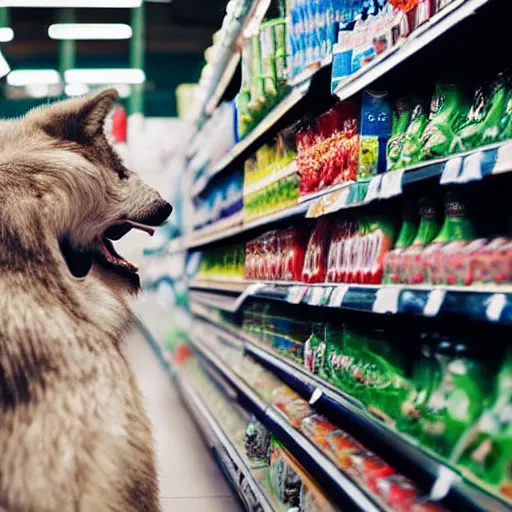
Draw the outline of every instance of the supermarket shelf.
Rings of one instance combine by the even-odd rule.
[[[414,478],[418,482],[431,489],[430,495],[435,499],[442,500],[451,510],[475,510],[501,512],[509,510],[508,506],[500,500],[491,496],[462,480],[459,473],[443,463],[434,455],[422,449],[415,441],[392,431],[370,414],[362,404],[296,363],[276,353],[268,346],[256,340],[248,334],[240,331],[236,332],[228,323],[214,321],[207,313],[197,313],[208,321],[207,328],[216,334],[221,331],[220,335],[233,341],[237,339],[243,342],[247,353],[298,393],[308,400],[313,407],[340,425],[350,425],[364,433],[368,447],[396,466],[398,470]]]
[[[413,32],[402,42],[355,73],[342,82],[335,91],[336,96],[341,100],[347,99],[368,86],[376,80],[451,29],[460,22],[472,14],[491,0],[455,0],[427,22]]]
[[[423,25],[415,30],[408,38],[349,77],[340,84],[335,93],[341,101],[347,99],[365,88],[379,78],[451,29],[461,21],[470,16],[491,0],[456,0],[449,5]],[[267,133],[270,128],[305,97],[309,90],[312,78],[317,70],[306,70],[304,82],[294,87],[288,96],[266,116],[264,120],[246,137],[235,146],[208,174],[204,179],[198,180],[192,189],[192,194],[196,196],[202,192],[212,178],[243,157],[247,156],[247,152]]]
[[[235,50],[228,62],[222,75],[205,107],[205,112],[207,116],[211,116],[232,80],[239,65],[241,60],[241,55],[239,50],[235,48]]]
[[[330,284],[310,285],[296,283],[246,282],[245,289],[242,282],[233,282],[231,286],[227,281],[199,281],[191,283],[191,299],[212,307],[235,313],[249,297],[270,300],[283,301],[293,304],[299,304],[381,314],[406,314],[421,317],[435,317],[448,314],[462,316],[471,320],[508,325],[512,325],[512,286],[454,287],[431,286]],[[220,292],[225,293],[220,300]]]
[[[232,148],[208,173],[200,178],[193,184],[191,193],[194,197],[201,194],[211,180],[227,168],[233,165],[237,162],[243,163],[242,161],[255,147],[272,127],[279,121],[306,96],[310,88],[311,82],[311,78],[303,83],[293,88],[289,94],[245,137]]]
[[[317,446],[290,425],[284,416],[275,408],[252,403],[249,409],[277,438],[309,474],[314,475],[315,479],[326,492],[342,510],[357,510],[367,512],[378,512],[382,510],[349,478],[342,473],[322,452]],[[197,354],[205,360],[217,370],[221,376],[243,395],[247,396],[247,385],[230,369],[214,355],[212,351],[203,346],[200,340],[191,337],[190,342]]]
[[[289,164],[279,171],[268,176],[260,180],[245,187],[243,192],[244,196],[248,196],[266,188],[271,185],[285,178],[293,175],[298,173],[298,168],[295,160]]]
[[[298,216],[305,215],[311,203],[301,203],[290,208],[284,209],[272,214],[264,216],[248,223],[233,227],[220,232],[218,231],[212,234],[203,232],[203,230],[198,231],[191,235],[187,243],[187,248],[192,249],[204,246],[218,241],[227,239],[266,225],[278,222]]]
[[[238,470],[243,476],[249,485],[263,511],[264,512],[273,512],[274,509],[249,468],[236,448],[222,429],[217,421],[204,402],[187,379],[180,375],[177,380],[180,391],[184,399],[183,401],[192,413],[206,438],[213,444],[221,447],[226,453],[230,461],[232,461]],[[243,501],[244,498],[243,494],[240,490],[240,482],[236,475],[232,475],[231,468],[226,467],[226,472],[233,479],[232,484],[234,488],[238,491]],[[223,458],[221,455],[220,459],[222,462]]]
[[[191,235],[185,244],[188,249],[196,248],[233,237],[257,228],[299,216],[313,218],[333,213],[342,210],[362,206],[401,195],[410,187],[431,179],[438,179],[441,185],[454,185],[484,180],[489,177],[512,172],[512,142],[506,141],[452,156],[422,163],[411,167],[375,176],[369,180],[341,184],[333,188],[304,197],[297,205],[247,223],[242,223],[227,229],[220,230],[216,228],[213,234],[210,227],[206,230],[199,230]]]
[[[225,63],[225,67],[220,76],[216,74],[210,78],[207,86],[208,92],[200,105],[193,108],[199,118],[195,120],[200,130],[201,121],[206,117],[210,116],[218,105],[232,80],[238,66],[241,58],[239,42],[247,28],[254,24],[257,26],[261,23],[270,5],[270,0],[253,0],[252,4],[246,15],[240,31],[234,35],[232,40],[228,42],[224,41],[223,43],[226,53],[232,52],[229,57],[226,56],[222,59]],[[198,133],[197,131],[194,136]]]

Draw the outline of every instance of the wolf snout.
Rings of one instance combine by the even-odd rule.
[[[171,214],[173,210],[172,205],[166,201],[161,200],[156,203],[150,210],[148,214],[143,217],[140,221],[144,224],[151,226],[159,226],[164,223]]]

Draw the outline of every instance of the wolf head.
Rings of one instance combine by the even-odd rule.
[[[155,190],[144,184],[136,174],[126,169],[121,160],[109,143],[104,132],[105,119],[118,99],[116,90],[105,90],[94,95],[64,101],[34,109],[21,119],[0,122],[0,244],[4,245],[0,253],[0,267],[34,270],[36,265],[49,263],[42,260],[49,247],[56,258],[61,258],[68,273],[76,278],[85,278],[92,269],[98,269],[105,275],[115,275],[131,287],[138,287],[137,268],[117,254],[110,240],[118,240],[134,227],[148,231],[153,231],[148,227],[163,224],[173,209]]]

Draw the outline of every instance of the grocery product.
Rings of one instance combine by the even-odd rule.
[[[245,279],[292,281],[298,281],[301,277],[309,233],[307,229],[302,227],[293,227],[285,230],[268,232],[246,244],[245,269]]]
[[[300,178],[300,194],[304,195],[324,189],[335,184],[356,179],[359,154],[359,106],[354,101],[341,102],[317,119],[314,125],[308,125],[299,130],[296,136],[297,158],[297,165]]]
[[[244,256],[245,252],[243,244],[230,247],[202,252],[199,268],[196,277],[198,279],[228,280],[231,279],[236,280],[243,279],[244,275]]]
[[[233,173],[219,179],[212,183],[201,197],[197,198],[196,203],[196,208],[194,212],[194,228],[199,229],[203,228],[211,224],[230,217],[236,214],[242,210],[243,202],[243,174],[240,172],[233,172]]]
[[[391,134],[392,126],[392,116],[387,92],[363,91],[361,103],[362,107],[360,119],[360,144],[358,168],[358,179],[364,179],[386,171],[386,144]]]
[[[309,239],[305,255],[302,273],[302,280],[306,283],[319,283],[324,282],[326,274],[327,266],[328,249],[330,238],[330,230],[333,224],[331,219],[327,218],[322,218],[317,223]]]
[[[470,472],[470,477],[476,479],[490,491],[498,495],[512,504],[512,482],[511,477],[512,451],[512,423],[510,415],[512,404],[512,352],[507,348],[507,353],[496,380],[496,387],[493,394],[493,398],[473,427],[458,442],[457,448],[461,455],[456,459],[459,466]]]
[[[438,235],[440,228],[440,214],[435,202],[427,198],[420,199],[420,223],[415,237],[411,245],[403,250],[398,257],[398,265],[394,265],[394,275],[390,277],[394,283],[402,283],[417,284],[421,282],[422,276],[421,270],[416,276],[415,269],[420,269],[421,265],[421,257],[424,247],[428,244]]]
[[[387,170],[392,170],[397,164],[403,149],[406,131],[411,119],[412,113],[412,106],[408,98],[403,97],[396,100],[393,106],[392,115],[392,122],[391,135],[387,143]]]
[[[270,456],[270,441],[271,437],[269,431],[259,422],[255,420],[248,423],[245,431],[244,444],[247,456],[251,462],[257,466],[268,465]]]
[[[329,248],[326,277],[328,282],[338,282],[376,284],[382,283],[384,257],[392,249],[395,238],[395,224],[393,220],[385,217],[362,217],[358,223],[349,223],[343,222],[332,231],[332,236]]]
[[[429,121],[423,133],[421,141],[422,145],[422,159],[442,157],[465,149],[461,141],[456,135],[462,124],[466,118],[470,107],[460,87],[452,83],[440,82],[436,84],[433,98],[432,98]]]
[[[257,32],[245,36],[242,46],[242,82],[240,91],[236,99],[238,118],[238,137],[243,138],[252,130],[286,93],[287,89],[286,38],[286,23],[284,18],[268,19],[262,23]]]
[[[384,283],[389,284],[402,282],[404,277],[401,271],[401,262],[402,256],[407,247],[413,244],[415,238],[418,231],[419,221],[415,204],[409,204],[405,206],[401,227],[395,244],[393,250],[389,251],[384,257],[383,265]]]

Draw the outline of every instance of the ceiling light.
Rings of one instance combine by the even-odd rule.
[[[6,75],[10,72],[10,68],[7,62],[3,56],[1,52],[0,53],[0,78]]]
[[[67,96],[81,96],[87,94],[90,90],[89,86],[85,84],[79,83],[70,83],[72,84],[67,84],[65,85],[65,89],[64,91]]]
[[[65,71],[64,75],[66,83],[73,83],[98,84],[104,85],[113,84],[142,84],[145,80],[145,72],[141,69],[115,69],[73,69]]]
[[[41,7],[64,8],[86,7],[95,8],[129,8],[140,7],[142,3],[142,0],[5,0],[2,2],[0,1],[1,7]]]
[[[60,75],[56,70],[46,69],[35,69],[31,70],[15,70],[10,72],[7,77],[7,83],[12,86],[24,86],[32,84],[39,84],[56,85],[60,83]]]
[[[74,23],[66,24],[52,24],[47,31],[50,38],[58,40],[107,40],[128,39],[132,37],[132,30],[130,26],[125,24],[72,24]]]
[[[0,30],[0,42],[4,43],[6,42],[10,42],[14,37],[14,31],[9,27],[1,27]]]

